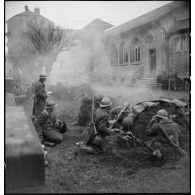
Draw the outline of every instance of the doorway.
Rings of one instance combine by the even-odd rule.
[[[156,49],[150,49],[148,50],[149,60],[149,68],[151,77],[155,77],[156,75]]]

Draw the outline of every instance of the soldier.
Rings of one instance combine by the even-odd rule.
[[[168,114],[166,110],[163,109],[158,111],[156,115],[152,118],[150,122],[148,123],[146,133],[154,138],[147,142],[146,141],[146,146],[152,151],[152,155],[154,159],[161,163],[161,165],[164,164],[163,167],[166,168],[171,168],[175,166],[175,162],[181,157],[181,150],[182,150],[179,146],[179,142],[178,137],[180,130],[178,126],[175,122],[169,120],[168,118]]]
[[[91,146],[101,152],[105,152],[109,147],[109,141],[108,136],[115,132],[116,129],[113,129],[109,128],[110,124],[108,120],[109,118],[109,113],[110,107],[112,104],[112,103],[108,97],[104,97],[101,101],[100,106],[101,107],[97,109],[94,114],[94,119],[95,127],[97,131],[97,134],[94,139],[92,143],[93,144],[86,144]]]
[[[46,106],[46,100],[48,96],[45,89],[45,85],[44,83],[46,80],[46,75],[42,74],[41,73],[40,78],[35,84],[35,95],[33,99],[34,99],[33,112],[32,114],[35,118],[38,117],[39,114],[43,111]]]
[[[14,95],[17,95],[15,96],[20,95],[21,95],[22,91],[20,87],[20,85],[18,81],[15,86],[13,88]]]
[[[122,130],[122,131],[117,134],[117,141],[119,145],[126,148],[135,147],[135,145],[139,140],[136,138],[134,136],[132,132],[133,132],[133,127],[135,119],[135,115],[134,115],[132,110],[127,102],[126,101],[123,105],[114,107],[111,111],[110,114],[110,119],[114,119],[115,120],[108,121],[114,124],[112,125],[114,128],[118,128]],[[115,119],[116,118],[116,121]]]
[[[64,134],[67,130],[67,128],[66,123],[57,119],[54,113],[55,107],[58,105],[53,101],[48,101],[47,104],[46,108],[42,111],[40,115],[35,119],[34,124],[36,130],[42,143],[44,143],[44,141],[46,141],[54,143],[60,143],[63,139],[63,132]]]
[[[112,109],[110,113],[110,119],[113,120],[117,117],[125,105],[128,104],[128,106],[123,112],[121,116],[118,120],[113,126],[114,128],[118,128],[120,129],[122,127],[124,131],[132,131],[134,122],[135,116],[132,111],[131,112],[130,106],[126,101],[123,105],[117,106]]]

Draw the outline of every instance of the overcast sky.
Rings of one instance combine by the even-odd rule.
[[[83,27],[95,19],[99,18],[103,20],[116,26],[148,12],[164,5],[172,1],[11,1],[5,3],[6,7],[5,11],[6,20],[19,13],[24,12],[24,6],[27,5],[31,11],[34,11],[34,8],[39,7],[42,15],[51,20],[56,24],[64,27],[78,29]]]

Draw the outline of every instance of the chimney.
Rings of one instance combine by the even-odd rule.
[[[25,12],[29,12],[29,9],[27,5],[25,5]]]
[[[40,15],[40,8],[35,8],[34,11],[37,15]]]

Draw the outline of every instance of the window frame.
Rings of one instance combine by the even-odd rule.
[[[130,61],[131,65],[140,65],[141,63],[141,47],[140,40],[138,38],[134,38],[131,44],[130,51]],[[137,44],[136,42],[137,40]]]
[[[124,40],[123,43],[122,41],[120,45],[119,56],[119,65],[122,66],[127,66],[129,62],[129,55],[128,46],[127,48]]]
[[[179,34],[181,35],[176,35],[178,36],[174,37],[174,47],[173,51],[176,52],[185,52],[189,51],[188,45],[187,42],[188,41],[187,34]],[[178,41],[178,46],[177,43],[177,39]]]

